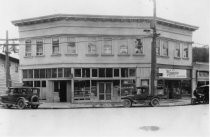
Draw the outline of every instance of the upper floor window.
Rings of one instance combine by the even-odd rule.
[[[58,54],[59,52],[59,38],[53,38],[52,41],[52,53],[54,54]]]
[[[135,54],[143,54],[143,46],[142,39],[135,39],[135,48],[134,46],[135,50]]]
[[[32,46],[31,48],[32,44],[31,46],[31,40],[26,40],[25,43],[26,47],[25,45],[25,56],[31,56],[32,54]]]
[[[89,38],[88,41],[88,54],[96,54],[97,52],[96,42],[96,38]]]
[[[157,39],[156,44],[156,55],[160,55],[160,41],[161,40]]]
[[[175,57],[180,57],[180,43],[176,42],[175,45]]]
[[[70,54],[76,54],[77,53],[76,46],[76,38],[70,37],[68,37],[67,40],[68,41],[67,48],[67,53]]]
[[[108,55],[112,54],[112,40],[108,38],[105,38],[104,41],[103,50],[103,54],[107,54]]]
[[[187,44],[183,44],[183,58],[188,58],[189,56],[189,46]]]
[[[42,55],[43,55],[43,41],[41,40],[37,40],[36,43],[36,55],[39,55],[37,56]]]
[[[120,49],[119,50],[119,54],[128,54],[128,44],[127,40],[123,39],[124,40],[119,40]]]
[[[164,56],[168,56],[168,41],[164,40],[161,41],[162,51],[162,55]]]

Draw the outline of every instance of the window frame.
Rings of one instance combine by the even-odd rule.
[[[44,43],[43,40],[39,39],[39,40],[36,40],[36,56],[41,56],[44,55]],[[38,52],[38,45],[41,46],[42,49],[42,52]],[[41,42],[39,43],[39,42]],[[41,43],[41,44],[40,43]],[[39,44],[40,44],[40,45]]]
[[[87,54],[97,54],[97,38],[95,37],[90,37],[88,38],[87,47]],[[89,44],[92,43],[90,42],[95,43],[90,46],[91,47],[95,46],[95,51],[91,49],[93,48],[89,48]],[[89,50],[90,49],[92,50]]]
[[[181,56],[181,44],[179,42],[175,42],[175,46],[174,55],[175,58],[180,58]],[[179,57],[177,54],[177,50],[179,46]]]
[[[134,55],[143,55],[144,53],[144,41],[143,43],[144,39],[142,38],[135,38],[133,42],[134,48]],[[138,47],[140,47],[140,49],[142,48],[142,50],[140,50],[141,52],[137,53],[137,50],[139,50]],[[141,43],[141,47],[138,42],[138,44],[137,45],[137,41],[140,40]]]
[[[118,41],[119,50],[118,54],[121,55],[129,55],[129,50],[128,43],[128,39],[123,38],[119,40]],[[124,53],[120,50],[124,48],[121,47],[126,47],[123,49],[127,49],[127,51],[128,52]]]
[[[162,39],[161,42],[161,47],[162,51],[161,55],[167,57],[169,56],[169,41],[164,39]],[[163,43],[166,43],[167,49],[166,47],[167,51],[167,55],[164,54],[164,46],[165,44]]]
[[[54,54],[60,54],[60,38],[59,37],[54,37],[54,38],[52,38],[52,53],[54,55]],[[58,52],[56,52],[54,51],[54,47],[58,47]],[[57,39],[58,40],[58,43],[54,43],[54,39]],[[56,44],[56,45],[53,45]],[[59,44],[57,45],[57,44]]]
[[[74,54],[72,55],[77,54],[77,41],[76,37],[67,37],[67,50],[66,48],[67,54]],[[72,48],[71,44],[73,43],[74,44],[74,48]],[[76,52],[71,52],[74,51]],[[72,51],[72,49],[73,49],[73,50]]]
[[[189,44],[185,43],[182,43],[182,56],[184,59],[188,59],[189,57]],[[187,54],[186,55],[188,56],[184,56],[185,52],[185,45],[187,48]]]
[[[32,40],[25,40],[25,55],[26,57],[31,57],[32,56]],[[30,44],[26,43],[30,41]],[[31,50],[27,51],[28,48]],[[27,48],[27,47],[29,47]]]
[[[113,42],[112,38],[103,38],[103,42],[101,43],[103,43],[102,48],[102,55],[113,55]],[[105,46],[109,46],[112,47],[110,49],[111,53],[105,53]],[[111,45],[106,44],[107,45],[105,45],[105,43],[106,41],[110,41],[111,43]]]

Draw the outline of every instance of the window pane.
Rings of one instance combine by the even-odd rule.
[[[57,78],[57,68],[53,68],[52,71],[52,78]]]
[[[40,78],[39,73],[39,69],[35,69],[34,72],[34,78]]]
[[[128,77],[128,68],[121,68],[121,77]]]
[[[92,69],[92,77],[98,77],[98,69]]]
[[[40,78],[45,78],[46,77],[45,70],[46,69],[40,69]]]
[[[184,58],[188,58],[188,45],[187,44],[183,44],[183,56]]]
[[[34,87],[40,87],[40,81],[34,81]]]
[[[31,40],[26,40],[28,41],[25,41],[26,46],[25,49],[25,56],[31,56]]]
[[[42,81],[42,87],[46,87],[46,81]]]
[[[23,81],[23,85],[26,86],[33,87],[33,81]]]
[[[47,78],[51,78],[51,69],[46,69]]]
[[[113,71],[112,68],[106,68],[106,77],[113,77],[113,73],[112,75]]]
[[[28,71],[28,78],[33,78],[33,70],[31,69],[29,70]]]
[[[97,53],[96,52],[96,38],[89,38],[88,47],[88,53],[93,54]]]
[[[63,68],[58,68],[58,77],[63,77]]]
[[[27,70],[23,70],[23,78],[28,78],[27,72],[29,71]]]
[[[68,37],[70,38],[67,38],[68,43],[67,46],[67,52],[71,54],[76,54],[76,39],[74,38]]]
[[[53,51],[53,54],[55,54],[59,53],[59,39],[57,38],[53,38],[52,43],[53,49],[52,53]]]
[[[71,77],[71,68],[64,68],[64,77]]]
[[[82,68],[82,77],[90,77],[90,68]]]
[[[119,77],[119,68],[115,68],[114,71],[114,77]]]
[[[99,77],[105,77],[105,68],[99,68]]]
[[[81,77],[81,69],[75,69],[74,72],[74,76],[77,77]]]
[[[164,40],[162,40],[162,46],[163,50],[162,55],[164,56],[168,56],[168,41]]]
[[[177,41],[175,44],[175,57],[180,57],[180,45]]]
[[[120,40],[118,41],[120,46],[120,52],[119,50],[120,54],[128,54],[128,45],[127,40]]]
[[[41,40],[37,40],[36,45],[37,46],[36,51],[36,55],[43,55],[43,41]]]
[[[106,54],[112,54],[112,40],[110,39],[104,39],[103,53]]]
[[[141,39],[136,39],[135,42],[135,53],[138,54],[142,54],[143,52],[143,44]]]
[[[129,76],[131,77],[135,77],[136,75],[136,69],[134,68],[130,68],[129,71]]]

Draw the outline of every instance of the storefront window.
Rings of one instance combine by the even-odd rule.
[[[39,78],[39,69],[35,69],[34,72],[34,78]]]
[[[46,72],[47,76],[46,74],[47,78],[51,78],[51,73],[52,75],[51,69],[46,69]]]
[[[191,81],[189,80],[183,80],[182,83],[182,95],[190,95],[191,93]]]
[[[33,69],[29,69],[28,72],[28,78],[33,78]]]
[[[113,72],[112,68],[106,68],[106,77],[113,77]]]
[[[23,85],[26,86],[33,87],[33,81],[23,81]]]
[[[40,87],[40,81],[34,81],[34,87]]]
[[[99,77],[105,77],[105,68],[99,68]]]
[[[129,68],[129,77],[135,77],[136,75],[136,69],[134,68]]]
[[[71,77],[71,68],[64,68],[64,77],[69,77],[67,78]]]
[[[45,73],[45,69],[40,69],[40,78],[45,78],[46,77]]]
[[[74,94],[75,100],[80,99],[78,100],[83,100],[90,99],[90,80],[83,80],[81,81],[74,81]]]
[[[120,97],[120,80],[114,80],[113,83],[113,98],[114,96],[117,100],[118,97]]]
[[[97,81],[93,80],[92,82],[91,80],[91,94],[93,97],[97,97]]]

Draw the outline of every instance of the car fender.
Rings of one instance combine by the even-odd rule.
[[[128,97],[122,97],[121,100],[128,99],[132,102],[136,102],[132,99],[134,98]]]

